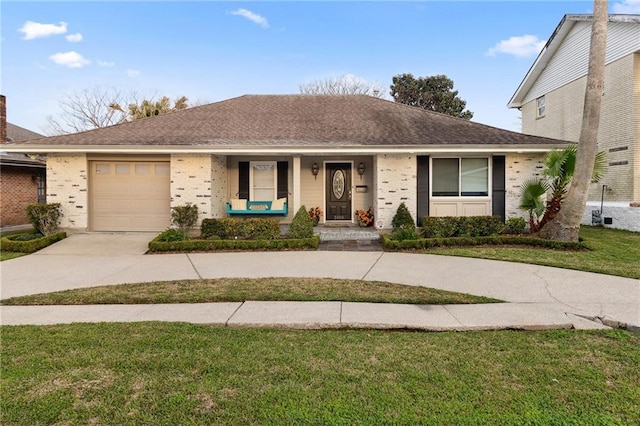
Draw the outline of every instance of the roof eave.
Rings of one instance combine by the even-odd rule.
[[[568,142],[559,141],[555,143],[527,144],[492,144],[456,145],[449,144],[443,145],[397,145],[393,146],[383,145],[357,146],[300,146],[294,147],[272,146],[226,146],[222,147],[208,146],[119,146],[57,145],[14,145],[5,151],[20,153],[64,154],[127,154],[131,155],[166,154],[200,154],[223,155],[333,155],[355,154],[360,155],[385,154],[421,154],[455,152],[481,152],[485,153],[508,152],[545,152],[552,149],[565,146]]]

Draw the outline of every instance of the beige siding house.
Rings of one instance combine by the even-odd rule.
[[[640,15],[610,15],[608,26],[604,91],[598,140],[599,148],[607,153],[609,166],[607,173],[600,183],[592,185],[583,223],[591,223],[591,210],[600,209],[604,194],[603,215],[611,218],[612,226],[640,231],[640,208],[630,207],[640,201]],[[509,102],[509,107],[521,109],[522,113],[522,129],[523,133],[578,142],[583,112],[592,15],[565,15]]]
[[[285,200],[288,207],[287,215],[279,216],[284,224],[289,222],[300,206],[321,208],[324,212],[321,223],[355,224],[354,210],[372,208],[378,229],[389,228],[397,207],[404,201],[415,218],[431,215],[499,215],[504,218],[524,215],[518,208],[518,190],[523,181],[540,173],[542,156],[549,150],[567,145],[562,141],[508,131],[401,104],[362,95],[248,95],[154,117],[75,134],[38,139],[11,146],[14,152],[47,153],[47,201],[61,203],[64,211],[63,226],[70,231],[157,231],[169,227],[170,207],[191,203],[199,207],[200,219],[227,217],[227,203],[234,200],[265,201]]]

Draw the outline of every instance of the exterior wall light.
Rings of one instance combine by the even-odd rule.
[[[357,167],[357,172],[360,176],[361,181],[362,179],[362,177],[365,172],[365,170],[366,168],[364,163],[362,162],[360,162]]]
[[[317,176],[319,172],[319,168],[318,164],[314,162],[311,168],[311,171],[315,179],[317,179]]]

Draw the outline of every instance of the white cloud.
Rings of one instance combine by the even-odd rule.
[[[127,71],[127,75],[130,77],[136,77],[140,75],[142,73],[138,70],[132,69],[128,69]]]
[[[81,33],[77,33],[75,34],[70,34],[65,36],[67,41],[70,42],[79,42],[83,40],[83,37]]]
[[[640,14],[640,0],[622,0],[622,2],[613,4],[612,9],[613,13],[618,14]]]
[[[114,62],[104,61],[98,59],[96,62],[98,66],[103,67],[112,67],[116,64]]]
[[[260,15],[250,11],[246,9],[241,8],[231,12],[229,12],[233,15],[241,16],[259,25],[264,28],[268,28],[269,26],[267,19]]]
[[[18,31],[24,33],[23,39],[28,40],[47,37],[58,34],[63,34],[67,32],[67,23],[60,21],[58,25],[54,24],[44,24],[31,21],[27,21]]]
[[[539,40],[537,36],[529,35],[525,35],[521,36],[513,36],[506,40],[503,40],[499,42],[493,47],[489,49],[486,53],[489,56],[495,56],[500,53],[512,55],[518,57],[530,57],[538,54],[546,44],[546,40]]]
[[[90,61],[86,59],[80,54],[74,51],[62,53],[57,53],[49,57],[52,61],[59,65],[66,66],[70,68],[81,68],[85,66],[90,64]]]

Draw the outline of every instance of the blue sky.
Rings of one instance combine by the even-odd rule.
[[[454,80],[456,89],[474,115],[473,121],[519,131],[518,112],[507,108],[506,104],[533,62],[539,49],[566,13],[591,13],[593,1],[521,1],[325,2],[249,2],[87,1],[39,2],[2,0],[1,6],[1,93],[7,96],[8,121],[44,134],[48,130],[47,117],[60,114],[58,100],[66,95],[98,87],[146,97],[167,95],[173,99],[183,95],[196,102],[214,102],[246,94],[297,94],[300,85],[317,80],[351,74],[388,89],[394,74],[409,73],[418,76],[445,74]],[[640,13],[640,0],[610,0],[610,12]]]

